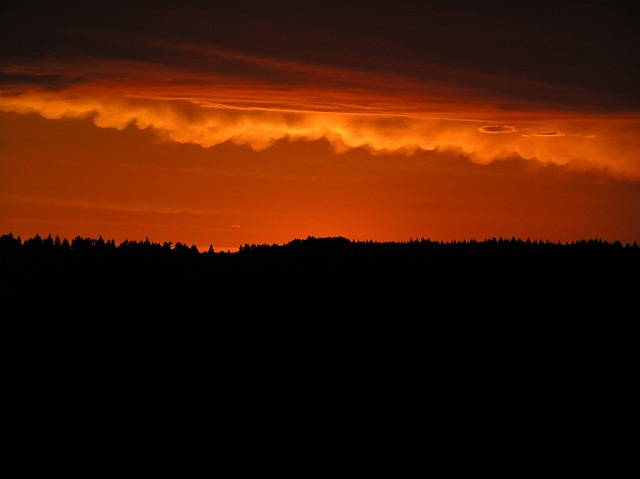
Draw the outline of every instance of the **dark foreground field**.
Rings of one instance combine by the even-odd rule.
[[[200,252],[187,246],[138,242],[122,244],[77,238],[70,243],[39,238],[23,241],[6,234],[0,238],[3,316],[0,327],[6,457],[16,459],[26,471],[40,467],[52,471],[156,473],[189,476],[195,471],[216,477],[253,477],[257,474],[285,477],[415,477],[488,474],[515,477],[531,473],[572,475],[587,470],[609,474],[634,456],[624,434],[635,425],[630,414],[635,380],[640,247],[595,241],[566,244],[496,240],[445,244],[422,240],[403,243],[361,243],[339,238],[310,238],[279,246],[246,246],[236,253]]]

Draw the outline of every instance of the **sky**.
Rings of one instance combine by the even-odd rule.
[[[630,2],[304,1],[180,1],[42,2],[27,0],[0,5],[0,234],[96,238],[180,243],[225,251],[247,244],[282,244],[296,238],[342,236],[358,241],[406,241],[422,237],[444,242],[502,237],[561,242],[595,239],[640,243],[640,7]]]

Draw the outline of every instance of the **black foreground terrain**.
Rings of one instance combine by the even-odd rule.
[[[120,244],[79,237],[70,242],[38,237],[23,241],[9,234],[0,237],[1,296],[4,312],[0,327],[1,371],[4,387],[6,456],[17,460],[25,471],[37,468],[84,472],[162,472],[185,476],[194,471],[220,477],[254,477],[258,474],[285,477],[422,477],[488,474],[514,477],[530,473],[593,471],[610,473],[632,454],[623,432],[632,425],[630,413],[635,369],[640,247],[599,241],[558,244],[501,239],[479,242],[439,243],[426,240],[397,243],[353,242],[343,238],[309,238],[282,245],[245,245],[238,253],[198,252],[193,246],[131,242]]]

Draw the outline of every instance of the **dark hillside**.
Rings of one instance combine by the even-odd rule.
[[[289,477],[368,475],[379,472],[392,477],[423,477],[432,473],[520,473],[554,466],[575,473],[577,465],[608,470],[625,450],[618,424],[624,424],[635,338],[640,247],[592,240],[567,245],[506,239],[443,244],[426,240],[397,243],[354,242],[343,238],[309,238],[282,245],[244,245],[237,253],[199,252],[192,246],[129,241],[119,245],[100,239],[20,238],[0,236],[1,297],[4,310],[0,333],[2,375],[8,397],[30,406],[18,434],[31,445],[29,421],[37,422],[41,444],[56,444],[59,431],[70,428],[86,440],[73,444],[93,463],[102,461],[117,444],[117,460],[130,457],[179,472],[204,460],[210,472],[231,464],[239,473],[274,471]]]

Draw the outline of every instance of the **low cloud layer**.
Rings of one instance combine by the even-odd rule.
[[[328,140],[338,153],[363,146],[376,154],[440,149],[461,151],[475,162],[485,164],[514,155],[538,161],[604,171],[619,177],[640,178],[640,119],[632,114],[592,113],[550,108],[550,104],[523,101],[519,109],[499,107],[509,98],[496,89],[493,96],[483,96],[482,84],[493,78],[459,72],[458,81],[446,82],[437,76],[445,71],[435,67],[433,79],[422,81],[385,72],[369,72],[356,68],[295,62],[223,49],[211,45],[188,43],[173,46],[149,40],[147,47],[156,46],[165,53],[171,52],[172,64],[126,59],[83,58],[79,61],[41,59],[27,63],[0,64],[0,112],[35,113],[52,120],[66,118],[91,118],[97,127],[121,130],[129,126],[153,130],[161,141],[196,144],[206,148],[227,142],[248,146],[259,152],[282,140]],[[179,65],[180,54],[185,58],[185,65]]]
[[[461,151],[478,163],[486,163],[515,154],[538,161],[604,170],[621,177],[640,178],[640,121],[616,119],[583,116],[578,120],[557,115],[543,120],[533,115],[531,120],[513,115],[509,124],[487,124],[481,119],[430,116],[426,114],[393,113],[385,114],[381,109],[358,113],[348,113],[345,107],[338,107],[334,112],[314,110],[313,100],[307,109],[303,109],[305,98],[298,98],[296,109],[287,109],[287,105],[258,106],[254,107],[230,105],[224,102],[233,96],[233,91],[221,89],[219,102],[213,102],[214,92],[206,98],[165,99],[151,98],[72,88],[61,92],[48,89],[38,89],[0,97],[0,110],[22,114],[35,113],[52,120],[67,118],[91,118],[97,127],[122,130],[131,125],[141,129],[151,128],[161,141],[196,144],[206,148],[226,142],[248,146],[257,151],[267,149],[279,140],[315,140],[324,138],[330,142],[337,153],[360,147],[368,148],[372,153],[381,154],[401,151],[410,154],[416,150],[453,149]],[[245,93],[238,103],[251,104],[251,99]],[[260,99],[259,92],[255,92],[256,105]]]

